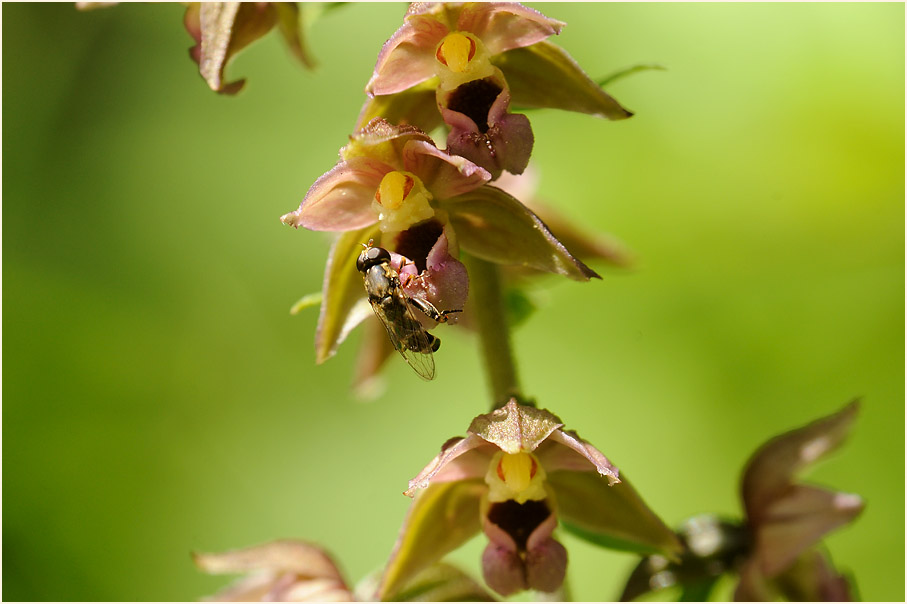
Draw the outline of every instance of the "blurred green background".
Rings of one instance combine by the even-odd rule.
[[[315,178],[332,166],[357,116],[379,47],[401,22],[402,4],[352,5],[316,22],[309,41],[321,67],[304,72],[273,33],[242,53],[227,71],[231,78],[248,77],[247,89],[236,99],[210,93],[188,59],[180,5],[132,5],[79,14],[71,5],[3,4],[3,600],[185,600],[211,593],[227,581],[196,572],[189,551],[218,551],[284,537],[304,538],[328,546],[353,582],[383,565],[407,507],[405,483],[488,404],[473,337],[445,328],[437,381],[423,384],[398,358],[388,367],[388,393],[373,403],[357,402],[348,390],[359,333],[322,367],[313,365],[314,309],[292,318],[287,310],[301,295],[320,289],[328,237],[282,226],[277,217],[295,207]],[[766,438],[837,410],[856,395],[865,401],[856,431],[843,450],[810,474],[810,480],[865,496],[869,505],[859,521],[826,540],[836,564],[853,573],[865,600],[904,599],[904,4],[533,4],[569,24],[558,40],[595,78],[636,63],[661,63],[669,71],[641,73],[612,85],[610,92],[637,115],[620,124],[549,110],[532,112],[541,195],[577,221],[618,236],[639,258],[633,271],[606,270],[604,281],[581,284],[551,278],[543,282],[544,308],[514,335],[525,389],[614,460],[669,525],[706,510],[738,517],[737,481],[744,461]],[[576,599],[614,599],[635,559],[565,537]],[[452,558],[475,573],[484,540],[478,538]]]

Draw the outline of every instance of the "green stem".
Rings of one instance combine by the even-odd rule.
[[[493,409],[503,407],[510,398],[517,398],[522,404],[530,404],[522,400],[511,344],[510,326],[502,292],[498,265],[470,256],[465,259],[468,265],[470,288],[471,311],[477,322],[483,362],[491,393]]]

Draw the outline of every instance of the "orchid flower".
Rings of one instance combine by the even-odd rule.
[[[330,252],[326,269],[319,325],[316,335],[316,362],[322,362],[331,356],[349,332],[371,313],[363,297],[361,277],[354,266],[362,245],[370,240],[390,251],[397,270],[407,276],[403,288],[410,297],[422,297],[441,309],[462,309],[468,293],[468,276],[459,258],[460,249],[482,259],[509,266],[524,266],[584,281],[599,275],[569,253],[535,214],[505,191],[488,185],[489,172],[469,161],[437,149],[428,136],[412,126],[395,126],[377,118],[350,137],[350,143],[340,151],[341,161],[312,185],[298,209],[281,217],[283,223],[313,230],[341,232]]]
[[[571,432],[563,430],[563,423],[550,412],[521,404],[512,398],[504,407],[473,419],[465,437],[447,440],[440,453],[410,482],[406,494],[414,499],[377,593],[381,600],[393,599],[409,578],[482,531],[490,539],[481,560],[485,582],[504,597],[526,588],[552,593],[561,586],[566,573],[567,551],[552,535],[559,522],[579,536],[609,547],[673,555],[681,550],[676,537],[646,505],[618,470],[600,451]]]
[[[359,121],[360,126],[378,115],[394,122],[409,123],[431,131],[443,121],[449,129],[447,145],[450,152],[467,158],[484,168],[496,178],[505,170],[518,175],[526,168],[534,141],[528,117],[508,112],[512,102],[527,107],[552,107],[584,112],[613,119],[624,119],[632,115],[598,87],[562,49],[544,40],[559,33],[565,24],[517,3],[413,3],[405,14],[404,23],[382,48],[366,91],[372,98],[363,108]]]

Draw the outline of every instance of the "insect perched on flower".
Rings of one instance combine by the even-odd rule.
[[[439,310],[426,299],[408,296],[403,289],[398,271],[393,267],[390,253],[384,248],[371,246],[371,240],[357,259],[357,268],[362,274],[369,302],[379,320],[383,324],[394,347],[419,376],[426,380],[432,380],[435,376],[433,353],[440,348],[440,339],[427,332],[412,311],[414,307],[437,323],[447,323],[448,315],[461,310]]]

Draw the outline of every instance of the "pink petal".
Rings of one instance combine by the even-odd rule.
[[[481,39],[491,55],[497,54],[512,49],[531,45],[559,33],[566,24],[560,21],[548,18],[537,11],[517,3],[498,2],[496,3],[473,3],[463,9],[458,20],[458,29],[471,32]]]
[[[608,479],[609,485],[619,483],[619,471],[597,448],[577,437],[574,433],[557,430],[551,434],[548,440],[537,452],[539,459],[546,471],[551,472],[558,470],[585,471],[595,471]]]
[[[412,498],[418,490],[427,488],[432,482],[446,482],[483,477],[487,471],[493,452],[486,442],[473,435],[464,438],[452,439],[443,445],[441,451],[416,477],[409,481],[409,487],[404,494]]]
[[[377,222],[377,216],[372,208],[371,203],[381,180],[391,167],[380,161],[363,157],[354,157],[347,161],[342,161],[322,176],[312,185],[298,209],[281,217],[282,222],[297,228],[301,226],[311,230],[322,231],[347,231],[362,228]]]
[[[438,199],[447,199],[472,190],[489,181],[492,177],[487,171],[466,159],[440,150],[433,144],[419,140],[411,140],[405,146],[403,152],[403,161],[405,169],[417,175],[423,182],[428,190]]]
[[[435,18],[427,14],[414,14],[406,17],[406,21],[383,46],[379,54],[373,75],[366,87],[366,92],[370,95],[385,95],[400,92],[418,84],[435,75],[435,50],[439,42],[448,33],[449,29]]]

